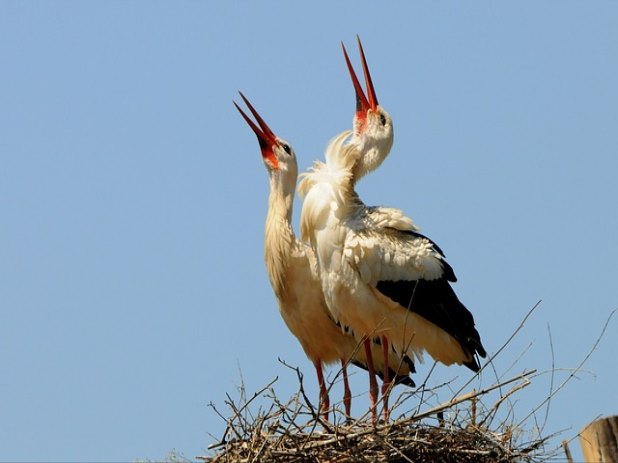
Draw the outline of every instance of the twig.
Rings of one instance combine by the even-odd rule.
[[[409,458],[400,450],[394,446],[381,436],[377,435],[377,437],[383,444],[387,446],[391,449],[397,454],[403,458],[405,462],[411,463],[415,463],[414,461]]]
[[[568,445],[568,442],[565,440],[562,441],[562,446],[564,450],[567,460],[568,463],[573,463],[573,459]]]
[[[553,394],[554,381],[555,377],[555,355],[552,336],[551,329],[548,322],[547,327],[551,357],[551,370],[550,380],[549,393],[548,397],[550,398],[547,402],[547,406],[545,412],[543,423],[540,429],[541,435],[545,427],[548,420],[551,403],[551,398]]]
[[[258,397],[265,391],[271,387],[278,379],[276,376],[273,380],[261,389],[253,394],[253,396],[243,404],[240,408],[236,410],[232,418],[228,419],[227,422],[228,423],[224,432],[221,440],[219,444],[215,444],[215,446],[219,446],[226,442],[226,438],[228,431],[232,430],[236,434],[237,438],[241,439],[242,438],[235,429],[232,424],[236,418],[238,418],[242,412],[244,410]],[[230,397],[226,394],[230,400],[234,408],[236,408],[233,404],[233,402]]]
[[[460,403],[471,400],[473,398],[486,394],[491,391],[516,381],[523,380],[527,377],[534,374],[536,370],[530,370],[508,380],[477,391],[475,391],[455,397],[449,401],[407,419],[406,421],[418,421],[428,416],[434,415],[439,411],[445,410]]]
[[[575,375],[587,361],[598,346],[605,333],[610,321],[618,309],[614,309],[610,314],[606,320],[600,334],[597,338],[592,347],[584,358],[569,376],[560,385],[551,395],[546,398],[536,407],[522,420],[518,423],[518,427],[529,418],[533,414],[537,411],[566,385]]]
[[[484,425],[488,418],[494,416],[497,412],[500,405],[512,395],[516,392],[530,385],[530,382],[526,377],[523,382],[516,385],[512,388],[504,395],[499,398],[492,407],[489,412],[484,419],[480,422],[478,426],[481,427]]]
[[[494,354],[489,357],[485,364],[480,368],[479,372],[471,378],[459,389],[455,395],[459,395],[465,389],[474,381],[486,367],[489,364],[509,345],[512,340],[523,328],[525,324],[528,319],[532,314],[541,304],[542,300],[539,300],[527,313],[520,323],[519,325],[505,342]]]
[[[332,433],[332,429],[321,417],[319,412],[316,412],[314,407],[310,400],[306,394],[304,388],[303,379],[303,375],[298,367],[293,367],[280,358],[278,358],[279,362],[288,368],[296,372],[297,378],[299,382],[299,392],[303,398],[309,410],[315,421],[315,424],[320,423],[328,432]]]

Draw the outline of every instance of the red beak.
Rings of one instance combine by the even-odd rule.
[[[360,39],[357,35],[358,44],[362,62],[363,71],[366,83],[368,98],[365,94],[356,75],[344,45],[342,41],[342,47],[347,66],[355,89],[357,104],[356,109],[358,117],[366,117],[366,112],[370,109],[376,111],[378,104],[377,98],[365,57]]]
[[[268,158],[276,164],[276,159],[273,152],[273,145],[277,143],[276,136],[248,100],[241,92],[238,92],[247,106],[259,124],[259,128],[235,102],[232,102],[238,110],[257,136],[261,151],[263,157]]]

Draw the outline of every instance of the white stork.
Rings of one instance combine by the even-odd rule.
[[[344,333],[331,318],[325,303],[317,270],[317,262],[311,248],[297,239],[292,229],[291,218],[298,169],[294,151],[288,143],[275,135],[242,93],[242,98],[258,123],[259,128],[234,101],[235,106],[255,133],[259,142],[263,161],[269,175],[270,184],[269,205],[266,222],[265,243],[265,258],[268,275],[278,302],[280,313],[287,326],[300,343],[306,355],[312,362],[316,370],[320,391],[321,412],[328,417],[329,399],[323,373],[323,365],[340,361],[342,369],[345,413],[350,417],[351,399],[346,367],[348,362],[367,369],[365,353],[357,348],[357,342],[351,333]],[[395,375],[397,383],[414,385],[409,376],[413,364],[402,363],[393,351],[388,359],[389,365],[385,368],[380,361],[380,366],[391,375]],[[372,346],[372,350],[379,354],[379,346]]]
[[[324,296],[332,316],[340,325],[348,327],[365,342],[370,378],[370,394],[374,423],[376,419],[377,384],[372,373],[372,355],[368,340],[378,336],[381,340],[384,356],[393,348],[399,355],[422,361],[424,352],[446,365],[459,364],[478,372],[477,355],[486,356],[471,314],[458,299],[450,285],[456,278],[441,249],[429,239],[419,233],[415,225],[397,209],[367,207],[359,198],[354,188],[359,178],[379,166],[390,150],[392,143],[392,121],[377,102],[361,47],[361,53],[369,97],[363,95],[344,48],[344,52],[357,95],[357,111],[354,121],[354,132],[346,131],[333,139],[326,150],[326,163],[316,162],[310,171],[304,175],[297,190],[304,200],[301,215],[301,236],[310,242],[316,254]],[[388,419],[388,405],[385,396],[384,413]]]

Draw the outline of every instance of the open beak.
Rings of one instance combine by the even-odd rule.
[[[356,75],[344,45],[342,41],[342,47],[347,66],[355,89],[357,103],[356,107],[357,117],[365,118],[368,110],[371,109],[375,111],[377,110],[378,102],[377,98],[365,57],[360,38],[357,36],[358,43],[367,91],[367,97],[365,94]]]
[[[274,162],[276,167],[276,159],[273,152],[273,146],[277,143],[275,135],[245,96],[240,92],[238,92],[247,106],[259,124],[259,128],[235,102],[233,102],[235,106],[252,129],[256,135],[262,152],[262,156]]]

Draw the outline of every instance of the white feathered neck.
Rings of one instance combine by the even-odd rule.
[[[310,231],[314,224],[321,222],[319,215],[326,213],[331,209],[347,215],[349,211],[339,210],[343,208],[352,208],[363,205],[354,189],[355,182],[354,169],[361,155],[356,146],[347,142],[352,132],[348,130],[343,132],[332,139],[328,145],[325,154],[326,162],[316,161],[309,170],[301,175],[298,187],[298,195],[304,200],[300,226],[302,240],[309,241],[311,235]],[[332,201],[336,203],[329,206],[323,203]],[[312,189],[311,198],[306,197]]]
[[[293,231],[291,222],[296,172],[287,175],[283,172],[272,171],[270,177],[270,191],[268,205],[268,210],[265,227],[265,262],[270,281],[276,295],[279,299],[284,296],[286,288],[286,276],[293,252],[299,245]],[[292,177],[295,179],[291,181],[287,178]]]

